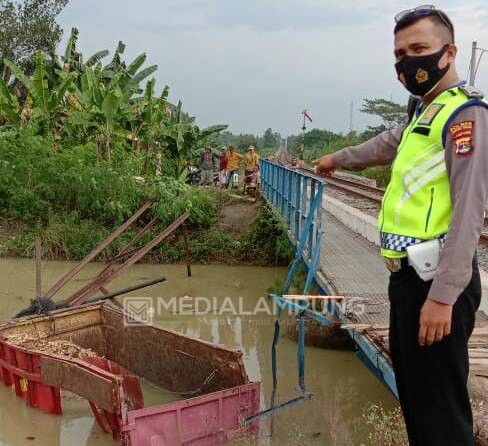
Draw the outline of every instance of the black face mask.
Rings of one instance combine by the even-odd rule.
[[[405,79],[407,90],[413,94],[419,96],[424,96],[434,89],[449,69],[449,64],[440,70],[438,63],[449,47],[449,45],[445,45],[438,52],[423,56],[404,56],[399,62],[394,65],[399,78],[402,73]]]

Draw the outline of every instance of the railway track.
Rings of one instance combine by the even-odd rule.
[[[385,190],[363,184],[358,182],[332,176],[327,176],[326,179],[328,186],[345,192],[360,198],[368,200],[380,204],[382,200]]]
[[[331,175],[327,175],[325,178],[328,186],[359,198],[367,200],[375,203],[380,204],[383,198],[384,190],[379,188],[373,187],[353,180],[349,180]],[[299,170],[301,170],[309,174],[315,175],[315,171],[310,168],[301,167]]]

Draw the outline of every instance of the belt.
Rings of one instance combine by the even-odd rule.
[[[409,266],[408,259],[407,257],[397,258],[396,259],[388,258],[384,257],[385,262],[387,269],[391,272],[397,272],[404,268],[405,268]]]

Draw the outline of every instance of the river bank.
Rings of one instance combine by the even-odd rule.
[[[362,414],[369,413],[370,404],[377,404],[389,409],[396,407],[396,402],[389,393],[360,362],[352,351],[336,351],[306,347],[306,384],[314,394],[310,401],[280,412],[274,418],[274,434],[269,438],[269,420],[263,424],[261,444],[266,445],[344,446],[354,444],[369,444],[367,439],[371,428]],[[194,265],[191,278],[186,276],[186,268],[180,265],[137,264],[125,275],[115,280],[112,288],[117,289],[154,277],[163,275],[167,277],[167,282],[149,288],[132,296],[149,296],[154,299],[189,296],[215,297],[220,303],[228,296],[237,309],[242,298],[245,311],[252,309],[274,281],[283,281],[287,268],[243,266]],[[0,444],[21,446],[33,443],[32,436],[38,446],[67,446],[75,443],[81,446],[102,446],[114,444],[109,436],[101,433],[92,418],[86,402],[73,399],[63,400],[65,411],[62,417],[50,416],[25,407],[25,403],[0,384],[0,417],[6,421],[0,431]],[[155,321],[158,325],[225,346],[237,348],[243,351],[247,371],[251,379],[262,382],[262,406],[268,406],[272,387],[270,346],[273,335],[274,316],[261,313],[256,317],[239,317],[229,314],[192,315],[180,316],[166,313],[157,314]],[[0,290],[0,319],[6,319],[27,305],[35,290],[35,265],[31,259],[0,258],[0,276],[4,285]],[[282,336],[278,346],[278,399],[283,401],[296,396],[296,342]],[[43,289],[47,287],[72,266],[74,262],[58,261],[45,261],[43,265]],[[91,264],[76,277],[55,300],[60,300],[79,287],[100,268],[101,264]]]
[[[292,250],[280,221],[260,199],[255,200],[231,191],[195,188],[195,192],[215,202],[204,209],[206,224],[190,224],[188,229],[191,263],[269,266],[287,266],[293,254]],[[69,221],[70,216],[61,214],[44,223],[28,224],[20,220],[6,217],[0,218],[0,255],[4,257],[32,258],[34,253],[34,241],[37,236],[41,237],[43,248],[43,258],[50,260],[80,260],[108,235],[112,231],[93,222],[88,225],[81,222]],[[146,263],[182,263],[185,259],[184,239],[181,231],[178,231],[150,252],[142,261]],[[122,244],[127,242],[136,232],[139,227],[131,228],[98,258],[103,261],[116,255]],[[145,243],[163,229],[163,223],[145,236],[140,243]]]
[[[0,131],[0,176],[4,179],[0,184],[0,256],[32,257],[35,238],[41,236],[44,259],[59,260],[80,260],[133,214],[150,198],[155,203],[139,221],[112,244],[97,260],[104,261],[116,255],[140,229],[154,218],[158,222],[139,242],[146,243],[185,212],[191,213],[186,225],[190,235],[191,260],[195,263],[220,263],[270,265],[287,264],[290,252],[286,250],[286,240],[278,220],[258,202],[251,202],[239,191],[197,187],[187,184],[188,163],[198,163],[199,151],[193,145],[183,153],[167,153],[156,170],[147,157],[148,153],[128,146],[122,141],[112,147],[110,160],[102,158],[96,144],[68,139],[61,141],[48,135],[39,135],[33,127]],[[150,253],[145,261],[165,263],[177,263],[183,260],[185,250],[181,233],[177,232]]]

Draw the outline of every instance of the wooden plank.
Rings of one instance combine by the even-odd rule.
[[[52,357],[43,356],[41,359],[41,379],[44,384],[62,389],[67,390],[81,396],[94,403],[100,408],[113,413],[116,404],[116,400],[114,392],[114,384],[109,380],[72,361],[68,361]]]
[[[349,323],[347,324],[341,324],[340,328],[344,329],[357,330],[355,331],[373,330],[378,329],[382,330],[386,327],[383,325],[361,324]]]
[[[282,297],[283,299],[292,300],[340,300],[344,299],[344,296],[340,296],[314,295],[283,295]]]
[[[486,351],[486,349],[482,348],[484,349],[469,349],[469,354],[470,358],[487,358],[488,360],[488,351]],[[478,350],[482,350],[483,351],[478,351]]]

